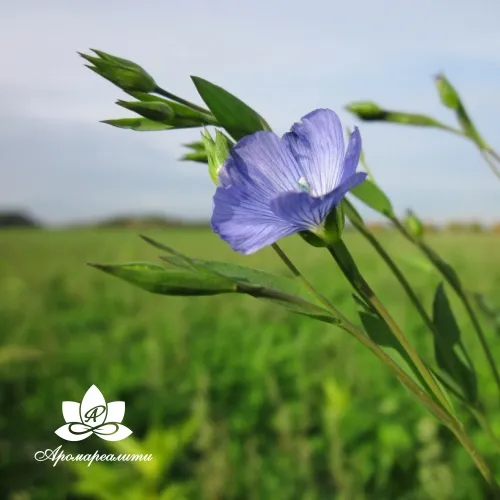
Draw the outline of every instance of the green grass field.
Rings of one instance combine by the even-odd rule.
[[[488,499],[484,484],[464,451],[455,444],[453,437],[426,413],[381,364],[344,332],[249,297],[226,295],[195,298],[164,297],[146,293],[84,264],[90,262],[157,261],[159,252],[145,243],[131,230],[27,231],[0,231],[0,375],[1,379],[0,456],[0,497],[11,500],[104,499],[306,499]],[[500,305],[500,235],[487,234],[437,234],[429,235],[428,242],[456,268],[468,288],[486,294],[493,304]],[[92,384],[97,385],[108,399],[126,401],[125,423],[135,434],[114,446],[93,436],[79,443],[64,442],[53,433],[63,422],[60,403],[65,400],[79,401]],[[371,284],[414,343],[432,364],[432,340],[396,281],[360,235],[348,233],[345,240]],[[282,246],[305,275],[352,320],[359,323],[348,284],[325,251],[309,247],[296,236],[284,241]],[[233,262],[288,274],[270,248],[249,257],[238,256],[207,230],[143,230],[143,232],[191,256]],[[421,264],[418,252],[389,230],[377,233],[415,286],[428,311],[440,277]],[[82,464],[38,462],[32,457],[37,450],[52,449],[62,444],[67,453],[87,453],[131,447],[155,455],[148,465],[108,463]],[[465,343],[474,357],[480,380],[479,389],[496,433],[500,436],[500,412],[498,396],[469,323],[458,302],[452,301]],[[493,447],[466,413],[458,409],[482,452],[500,476],[500,460]],[[500,360],[499,337],[487,320],[482,321],[496,356]]]

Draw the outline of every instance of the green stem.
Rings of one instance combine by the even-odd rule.
[[[456,293],[467,312],[470,318],[492,373],[497,386],[500,392],[500,375],[497,368],[492,354],[481,326],[466,294],[462,288],[460,283],[450,277],[448,273],[444,272],[440,266],[436,264],[436,257],[440,259],[438,255],[432,250],[422,241],[412,236],[395,216],[390,219],[395,226],[401,233],[407,239],[418,247],[426,256]]]
[[[488,156],[488,154],[492,155],[498,161],[500,161],[500,160],[497,159],[495,155],[491,149],[487,150],[483,149],[478,145],[481,154],[484,159],[488,165],[491,171],[499,178],[500,178],[500,170],[496,165]]]
[[[348,321],[342,314],[325,296],[318,292],[310,282],[302,275],[298,269],[288,257],[278,244],[274,243],[272,247],[279,257],[292,273],[296,277],[298,278],[311,293],[314,296],[324,305],[337,315],[341,319],[344,321]]]
[[[488,146],[487,151],[496,161],[500,163],[500,155],[492,148]]]
[[[500,498],[500,489],[495,478],[486,462],[479,453],[470,439],[465,433],[462,425],[447,411],[438,404],[423,391],[381,348],[372,341],[360,330],[352,324],[343,324],[342,327],[351,334],[374,354],[393,371],[402,384],[406,386],[428,409],[451,430],[457,439],[467,452],[482,475],[495,494],[495,498]]]
[[[440,124],[440,127],[441,129],[463,137],[466,137],[466,134],[462,131],[461,130],[444,124]]]
[[[362,224],[359,223],[354,217],[349,220],[358,231],[373,247],[387,265],[401,285],[411,301],[419,313],[427,327],[433,332],[436,332],[436,328],[416,294],[402,272],[374,235]],[[350,208],[351,204],[346,198],[342,201]]]
[[[296,277],[300,279],[311,292],[315,296],[328,307],[332,315],[332,322],[355,337],[360,343],[366,347],[395,374],[399,381],[411,391],[418,400],[422,403],[441,421],[450,429],[471,457],[476,466],[496,495],[500,495],[500,490],[488,466],[464,431],[462,425],[444,408],[427,395],[390,357],[360,329],[347,320],[326,298],[315,289],[309,281],[305,278],[277,244],[272,244],[273,248],[280,258]]]
[[[153,93],[155,93],[179,103],[184,105],[194,110],[201,112],[210,116],[213,116],[210,111],[202,107],[188,101],[169,92],[165,90],[158,86],[157,86]]]
[[[331,245],[327,247],[330,253],[335,260],[346,277],[357,292],[374,307],[381,319],[385,322],[405,351],[429,388],[436,398],[444,408],[449,409],[450,405],[442,390],[428,368],[418,354],[411,345],[403,332],[361,274],[343,240]]]
[[[425,324],[435,338],[439,338],[441,334],[426,311],[425,308],[417,296],[413,288],[397,265],[377,239],[367,228],[354,217],[350,218],[352,224],[365,239],[369,242],[389,268],[401,285],[410,300],[417,310]],[[444,359],[446,359],[448,366],[456,373],[458,373],[458,368],[454,359],[448,350],[444,349],[440,342],[436,342],[436,347]],[[472,362],[467,352],[464,347],[460,342],[461,349],[464,354],[471,369],[473,369]],[[343,202],[348,210],[352,208],[351,203],[345,198]]]

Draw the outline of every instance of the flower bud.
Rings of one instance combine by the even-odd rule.
[[[435,75],[435,83],[442,103],[447,107],[453,110],[457,110],[460,105],[460,100],[459,96],[457,92],[446,77],[442,74]]]
[[[144,117],[156,121],[169,123],[173,118],[175,114],[172,108],[167,103],[156,101],[149,102],[135,101],[131,102],[119,100],[115,103]]]
[[[416,238],[420,238],[423,234],[424,230],[424,226],[418,217],[412,212],[408,210],[404,223],[406,227],[410,234]]]
[[[210,176],[213,182],[218,186],[218,172],[228,157],[229,151],[233,144],[230,139],[217,129],[215,130],[215,142],[207,130],[203,130],[202,135],[202,139],[208,159],[209,171]]]
[[[395,123],[418,126],[426,126],[442,128],[446,128],[445,126],[433,118],[420,114],[403,112],[383,109],[373,102],[365,101],[352,103],[346,106],[346,109],[356,115],[361,119],[365,121],[381,121],[391,123]]]
[[[369,121],[374,120],[383,120],[386,115],[386,111],[381,108],[373,102],[369,101],[361,101],[357,102],[354,102],[346,106],[346,109],[356,115],[363,120]]]
[[[125,91],[146,92],[146,93],[153,92],[157,87],[155,80],[142,67],[128,60],[117,57],[98,50],[91,49],[98,57],[87,55],[79,52],[81,57],[91,63],[91,65],[85,65],[90,69],[119,87]]]

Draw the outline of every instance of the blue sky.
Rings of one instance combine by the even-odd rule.
[[[188,218],[210,218],[213,188],[203,165],[176,161],[183,152],[181,144],[198,138],[197,130],[149,133],[118,130],[97,122],[129,115],[113,101],[124,96],[119,89],[87,70],[76,53],[93,47],[133,60],[146,68],[161,86],[192,101],[200,102],[188,75],[201,76],[228,89],[260,112],[279,134],[284,132],[305,113],[322,106],[336,110],[350,128],[357,121],[342,109],[349,101],[369,99],[389,108],[427,113],[452,125],[455,117],[439,103],[431,77],[443,70],[458,88],[481,132],[498,151],[500,144],[498,121],[500,117],[500,3],[496,0],[470,2],[465,0],[373,1],[282,0],[243,2],[191,0],[187,2],[110,0],[81,2],[20,0],[3,5],[0,21],[0,170],[0,208],[26,208],[46,222],[61,223],[129,213],[156,213]],[[399,213],[409,206],[430,221],[441,222],[450,219],[480,219],[486,222],[500,219],[500,185],[470,143],[439,131],[358,122],[368,160],[378,182],[389,193]],[[364,215],[376,219],[368,210]]]

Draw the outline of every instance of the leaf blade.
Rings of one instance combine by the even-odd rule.
[[[224,89],[200,77],[192,76],[192,80],[203,100],[220,124],[221,126],[225,128],[234,139],[238,140],[245,136],[261,130],[272,130],[267,123],[261,116],[241,100]]]

